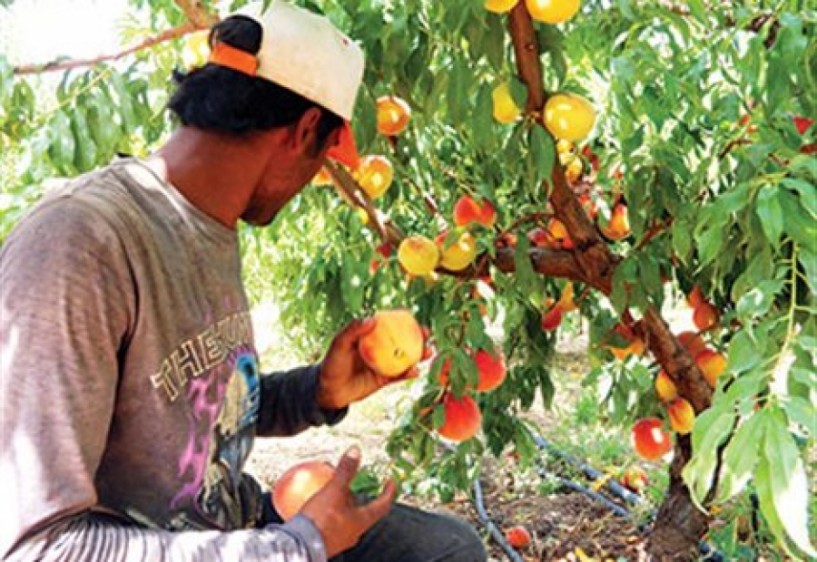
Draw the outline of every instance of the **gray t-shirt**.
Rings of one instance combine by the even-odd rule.
[[[0,378],[2,426],[0,555],[19,542],[10,559],[90,559],[104,547],[106,560],[325,560],[322,539],[311,521],[300,515],[287,524],[254,529],[261,512],[259,485],[241,471],[256,435],[292,435],[312,425],[338,422],[344,412],[322,412],[314,403],[318,367],[308,367],[282,374],[260,375],[246,296],[241,281],[237,234],[196,208],[136,159],[126,159],[74,180],[45,197],[14,229],[0,250]]]

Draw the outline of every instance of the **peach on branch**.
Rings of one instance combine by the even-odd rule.
[[[670,402],[675,399],[678,395],[677,387],[674,382],[669,376],[666,371],[662,369],[656,377],[654,382],[656,393],[658,396],[660,401],[665,402]]]
[[[359,165],[354,171],[353,176],[362,189],[370,198],[375,199],[381,196],[387,191],[393,180],[393,167],[386,157],[379,155],[368,155],[361,158]]]
[[[573,142],[579,141],[587,136],[592,129],[595,122],[595,110],[588,100],[578,95],[567,93],[559,93],[549,97],[544,110],[544,123],[547,129],[558,139],[563,139]]]
[[[704,331],[714,328],[719,323],[719,312],[713,305],[708,302],[704,301],[696,307],[693,313],[693,322],[699,330]]]
[[[436,241],[441,253],[440,265],[452,271],[461,271],[468,267],[475,259],[477,252],[477,246],[476,239],[469,232],[465,231],[458,234],[454,242],[447,246],[445,244],[448,233],[442,233],[438,236]]]
[[[276,481],[272,493],[271,500],[276,511],[285,522],[292,519],[309,499],[320,490],[333,478],[335,471],[331,464],[319,461],[305,461],[290,468]]]
[[[642,458],[646,460],[657,460],[661,458],[671,451],[673,446],[671,434],[664,429],[662,420],[654,417],[639,419],[633,426],[631,432],[631,442],[637,454]]]
[[[328,186],[333,184],[332,176],[329,173],[325,167],[321,167],[321,168],[311,181],[312,184],[316,186]]]
[[[530,14],[533,19],[544,23],[553,24],[558,24],[566,21],[572,18],[578,11],[580,7],[580,0],[526,0],[526,6]]]
[[[517,105],[512,96],[508,82],[503,82],[495,87],[492,92],[493,116],[497,121],[503,124],[508,124],[516,122],[519,118],[521,114],[521,110]]]
[[[432,273],[437,266],[440,258],[439,250],[437,246],[432,240],[420,235],[414,235],[406,238],[401,242],[398,248],[398,260],[402,267],[409,273],[416,276],[426,276]]]
[[[458,398],[447,392],[443,398],[444,418],[444,424],[436,430],[442,436],[453,441],[463,441],[472,438],[477,432],[481,426],[482,420],[482,415],[478,405],[472,397],[466,394]]]
[[[376,102],[376,113],[377,129],[379,133],[388,136],[394,136],[400,134],[406,127],[410,119],[411,113],[411,109],[407,102],[397,96],[391,95],[379,97]]]
[[[509,11],[516,5],[519,0],[485,0],[484,6],[486,10],[496,13],[504,13]]]
[[[705,348],[694,356],[696,364],[701,371],[710,387],[715,388],[717,385],[717,380],[725,370],[727,365],[727,359],[721,354],[709,348]]]
[[[487,351],[479,349],[474,356],[474,361],[477,367],[479,375],[476,391],[481,392],[487,392],[497,389],[504,381],[507,374],[507,370],[502,352],[498,351],[493,355]]]
[[[667,409],[672,429],[678,433],[684,435],[691,432],[695,421],[695,413],[691,404],[684,398],[678,397],[669,404]]]
[[[476,223],[491,229],[496,222],[496,211],[491,202],[487,199],[478,202],[469,195],[464,195],[458,199],[454,206],[453,215],[453,219],[456,226],[460,227],[464,227],[468,226],[472,223]]]
[[[688,352],[694,358],[704,349],[706,348],[706,343],[699,333],[689,331],[679,333],[678,339],[681,344]]]
[[[563,316],[562,311],[558,306],[554,306],[544,313],[541,318],[540,324],[543,331],[554,331],[560,326]]]
[[[611,217],[606,227],[600,228],[603,235],[610,240],[619,241],[627,238],[630,234],[630,227],[628,215],[628,209],[626,204],[622,202],[618,202],[614,206],[611,213]]]
[[[422,329],[410,311],[402,309],[379,311],[373,318],[375,325],[374,329],[361,337],[358,346],[360,355],[364,362],[375,372],[385,377],[395,377],[402,374],[421,360],[424,352],[424,339]]]

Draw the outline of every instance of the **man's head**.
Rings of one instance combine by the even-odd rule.
[[[218,134],[240,138],[284,128],[309,146],[297,145],[304,155],[287,164],[287,170],[274,170],[276,174],[288,173],[292,184],[300,188],[316,173],[326,156],[354,167],[357,155],[349,123],[363,72],[363,56],[360,48],[335,28],[326,18],[277,0],[263,13],[260,4],[252,5],[213,26],[209,39],[212,54],[207,65],[177,76],[179,86],[168,106],[179,118],[183,125]]]

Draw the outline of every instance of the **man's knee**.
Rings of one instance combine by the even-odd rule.
[[[435,559],[441,562],[485,562],[488,558],[481,538],[476,531],[473,526],[463,520],[453,517],[445,515],[438,515],[441,519],[440,524],[446,528],[446,533],[450,535],[454,544],[448,551],[440,553],[440,557]]]

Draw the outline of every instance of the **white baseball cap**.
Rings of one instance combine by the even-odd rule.
[[[280,0],[276,0],[264,11],[262,2],[252,3],[234,14],[250,17],[262,27],[261,47],[255,56],[216,40],[209,62],[236,70],[278,84],[312,101],[342,117],[345,121],[338,145],[331,148],[327,156],[355,168],[359,159],[350,124],[357,94],[363,78],[364,60],[362,49],[348,37],[339,31],[327,18]]]

